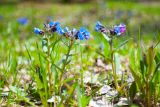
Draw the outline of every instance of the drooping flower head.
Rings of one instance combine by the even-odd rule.
[[[99,32],[100,31],[105,27],[98,21],[97,23],[96,21],[95,31]]]
[[[74,28],[71,30],[68,29],[68,27],[66,27],[62,30],[64,31],[64,35],[67,37],[71,37],[69,38],[74,39],[84,40],[84,39],[88,40],[90,36],[90,34],[88,30],[86,28],[82,27],[78,30],[75,28]]]
[[[56,32],[61,35],[63,34],[63,31],[59,22],[54,22],[52,21],[48,23],[49,30],[52,32]]]
[[[119,36],[123,34],[124,32],[125,34],[126,29],[126,25],[122,24],[118,25],[119,26],[116,25],[112,28],[108,28],[104,27],[98,20],[97,24],[96,22],[95,31],[100,32],[104,33],[102,34],[107,34],[108,36],[108,34],[112,36],[115,35]]]
[[[119,26],[115,25],[114,27],[114,30],[115,34],[119,36],[120,35],[124,33],[125,33],[126,29],[126,25],[122,24],[118,25]]]
[[[75,28],[74,28],[71,30],[70,31],[68,27],[65,27],[63,30],[65,38],[66,37],[68,37],[72,39],[77,39],[78,37],[77,36],[78,30]]]
[[[34,28],[34,33],[37,34],[41,35],[44,34],[44,31],[39,29],[40,28]]]
[[[18,18],[17,20],[19,24],[24,25],[26,25],[28,23],[28,19],[25,17],[21,17],[23,18]]]
[[[40,30],[39,28],[34,28],[34,33],[37,34],[45,34],[43,33],[48,32],[52,33],[56,32],[60,35],[62,35],[64,33],[62,28],[61,27],[60,23],[59,22],[55,22],[51,21],[47,24],[44,24],[44,30]]]
[[[106,26],[102,25],[99,21],[97,23],[96,21],[95,30],[95,31],[104,33],[105,34],[110,31],[104,27]]]
[[[78,33],[78,37],[80,40],[84,40],[84,39],[88,40],[90,36],[90,34],[88,30],[86,28],[82,27],[81,27]]]

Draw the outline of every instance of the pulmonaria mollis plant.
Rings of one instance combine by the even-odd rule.
[[[64,77],[63,79],[64,74],[67,70],[66,71],[66,67],[71,61],[68,59],[73,55],[70,53],[73,47],[74,43],[78,40],[88,40],[90,36],[90,34],[88,30],[86,28],[82,27],[78,30],[75,28],[74,28],[70,30],[68,27],[62,28],[60,22],[57,22],[51,21],[46,24],[44,24],[44,28],[42,29],[38,28],[34,28],[34,33],[38,35],[42,38],[42,49],[46,56],[46,58],[45,58],[47,62],[46,67],[48,81],[49,85],[48,84],[49,90],[49,95],[50,97],[54,95],[62,96],[61,91],[61,89],[63,85]],[[67,48],[67,53],[65,53],[65,60],[64,58],[62,64],[58,65],[55,64],[52,59],[53,47],[52,45],[54,45],[60,41],[63,42],[64,39],[66,39],[67,43],[66,42],[64,43]],[[51,68],[51,66],[54,66],[57,70],[61,71],[57,75],[59,76],[55,78],[52,77],[55,77]],[[58,83],[54,82],[55,80],[56,78],[56,81],[60,81]],[[56,39],[55,41],[55,38],[59,38],[58,40]]]
[[[51,22],[53,21],[49,22],[49,24],[45,24],[44,23],[45,27],[44,26],[45,30],[42,30],[38,28],[34,28],[34,33],[37,34],[41,35],[45,35],[46,32],[52,33],[56,32],[60,35],[63,35],[68,38],[68,37],[72,39],[73,39],[77,40],[75,39],[84,40],[84,39],[88,40],[90,36],[90,34],[88,30],[86,28],[82,27],[78,30],[75,28],[74,28],[71,30],[70,31],[68,27],[64,27],[66,28],[62,29],[59,22]]]
[[[110,51],[111,55],[110,53],[110,58],[112,66],[113,76],[115,88],[117,89],[117,91],[121,93],[122,91],[121,92],[122,88],[120,88],[125,86],[123,86],[119,87],[118,80],[117,82],[118,77],[116,73],[115,57],[114,55],[115,51],[113,42],[114,38],[122,35],[126,32],[126,25],[122,24],[113,26],[114,27],[108,28],[103,25],[98,21],[95,26],[95,31],[100,32],[104,35],[105,39],[109,42],[110,47]]]

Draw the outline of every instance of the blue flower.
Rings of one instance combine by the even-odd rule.
[[[119,26],[115,25],[114,27],[114,31],[116,34],[116,35],[120,36],[119,35],[123,34],[126,30],[126,25],[122,24],[118,25]]]
[[[121,33],[120,32],[120,28],[117,26],[114,27],[114,33],[115,31],[116,35],[120,35]]]
[[[61,28],[60,24],[56,26],[56,29],[58,34],[63,35],[64,33],[63,29]]]
[[[55,22],[51,21],[48,23],[49,27],[51,27],[55,26],[60,25],[60,22]]]
[[[73,39],[77,39],[82,40],[87,39],[85,40],[89,39],[90,35],[90,34],[86,28],[82,27],[81,26],[80,30],[78,30],[75,28],[74,28],[71,30],[70,31],[68,27],[65,27],[63,30],[65,36],[68,37],[69,37]]]
[[[96,32],[101,31],[102,27],[103,28],[105,27],[98,21],[97,23],[96,21],[95,31],[98,31]]]
[[[49,27],[51,27],[55,25],[55,22],[51,21],[48,23]]]
[[[37,34],[43,34],[44,32],[38,28],[34,28],[34,33]]]
[[[65,34],[66,33],[69,32],[69,28],[67,27],[66,26],[63,30]]]
[[[78,33],[78,39],[83,40],[84,40],[84,35],[83,37],[82,33]]]
[[[28,23],[28,19],[25,17],[21,17],[23,18],[19,18],[17,19],[18,23],[20,23],[22,25],[26,25]]]
[[[64,35],[64,36],[69,37],[72,39],[78,39],[77,32],[78,34],[78,30],[75,28],[74,28],[71,30],[70,31],[68,27],[66,27],[63,29]]]
[[[86,39],[87,41],[89,39],[90,35],[89,31],[87,29],[83,27],[81,27],[78,33],[78,39],[82,40]]]
[[[72,32],[76,32],[77,33],[78,32],[76,28],[74,28],[73,27]]]
[[[51,21],[48,23],[49,29],[50,27],[51,32],[56,32],[61,35],[65,33],[64,32],[62,28],[61,27],[60,23],[59,22],[55,22]]]

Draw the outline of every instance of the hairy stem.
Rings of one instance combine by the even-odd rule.
[[[49,47],[50,43],[50,39],[48,37],[48,45],[47,58],[47,67],[49,79],[49,92],[51,96],[53,93],[53,84],[52,81],[53,83],[52,79],[53,81],[52,77],[51,64],[50,50],[50,45]]]
[[[59,81],[60,81],[59,89],[59,93],[61,93],[61,84],[62,86],[61,82],[65,71],[66,66],[68,62],[68,57],[69,59],[71,49],[74,43],[73,39],[72,41],[71,39],[68,49],[66,56],[66,57],[63,64],[61,73]]]
[[[110,41],[111,42],[109,42],[111,54],[111,59],[112,69],[114,82],[117,92],[118,90],[118,88],[117,77],[115,63],[115,59],[113,49],[113,42],[112,37]]]
[[[53,96],[52,95],[54,94],[55,99],[54,103],[54,107],[56,107],[56,97],[54,92],[53,94],[53,80],[52,76],[53,78],[51,67],[52,63],[51,65],[51,51],[50,42],[50,38],[48,38],[48,48],[47,55],[47,59],[48,63],[47,61],[47,66],[49,81],[49,95]],[[52,106],[52,103],[49,105]]]
[[[147,107],[151,107],[150,104],[151,103],[150,100],[150,94],[149,83],[147,79],[146,86],[146,94],[147,98],[146,96]]]

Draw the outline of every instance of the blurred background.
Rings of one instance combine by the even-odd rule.
[[[0,41],[1,45],[0,50],[2,54],[6,44],[10,45],[8,43],[9,40],[11,46],[17,45],[24,45],[28,41],[35,41],[31,38],[36,38],[33,31],[34,27],[38,27],[43,28],[43,23],[45,23],[49,20],[57,21],[61,22],[62,26],[63,27],[67,26],[71,28],[75,27],[75,28],[79,29],[82,25],[88,28],[92,35],[92,39],[96,35],[94,29],[95,23],[98,21],[102,22],[106,26],[110,27],[122,23],[126,24],[127,28],[127,32],[125,38],[133,38],[135,42],[137,42],[137,38],[141,37],[146,42],[154,42],[159,39],[160,25],[160,0],[0,0]],[[10,48],[10,46],[7,47]]]
[[[95,22],[99,20],[107,26],[113,26],[114,24],[125,23],[127,26],[129,36],[137,37],[136,35],[140,33],[147,38],[147,37],[151,36],[153,37],[157,35],[160,30],[160,0],[0,0],[0,37],[16,37],[21,38],[30,37],[33,32],[33,28],[37,26],[42,25],[48,18],[62,22],[62,26],[69,26],[74,27],[87,26],[92,32],[94,29]]]
[[[97,1],[95,0],[2,0],[0,1],[4,3],[5,2],[21,2],[28,1],[41,2],[47,2],[45,1],[54,2],[67,2],[65,3],[70,2],[84,2]],[[140,1],[138,2],[145,1],[160,1],[158,0],[129,0],[135,2],[136,2]],[[130,1],[128,0],[104,0],[107,1]]]

